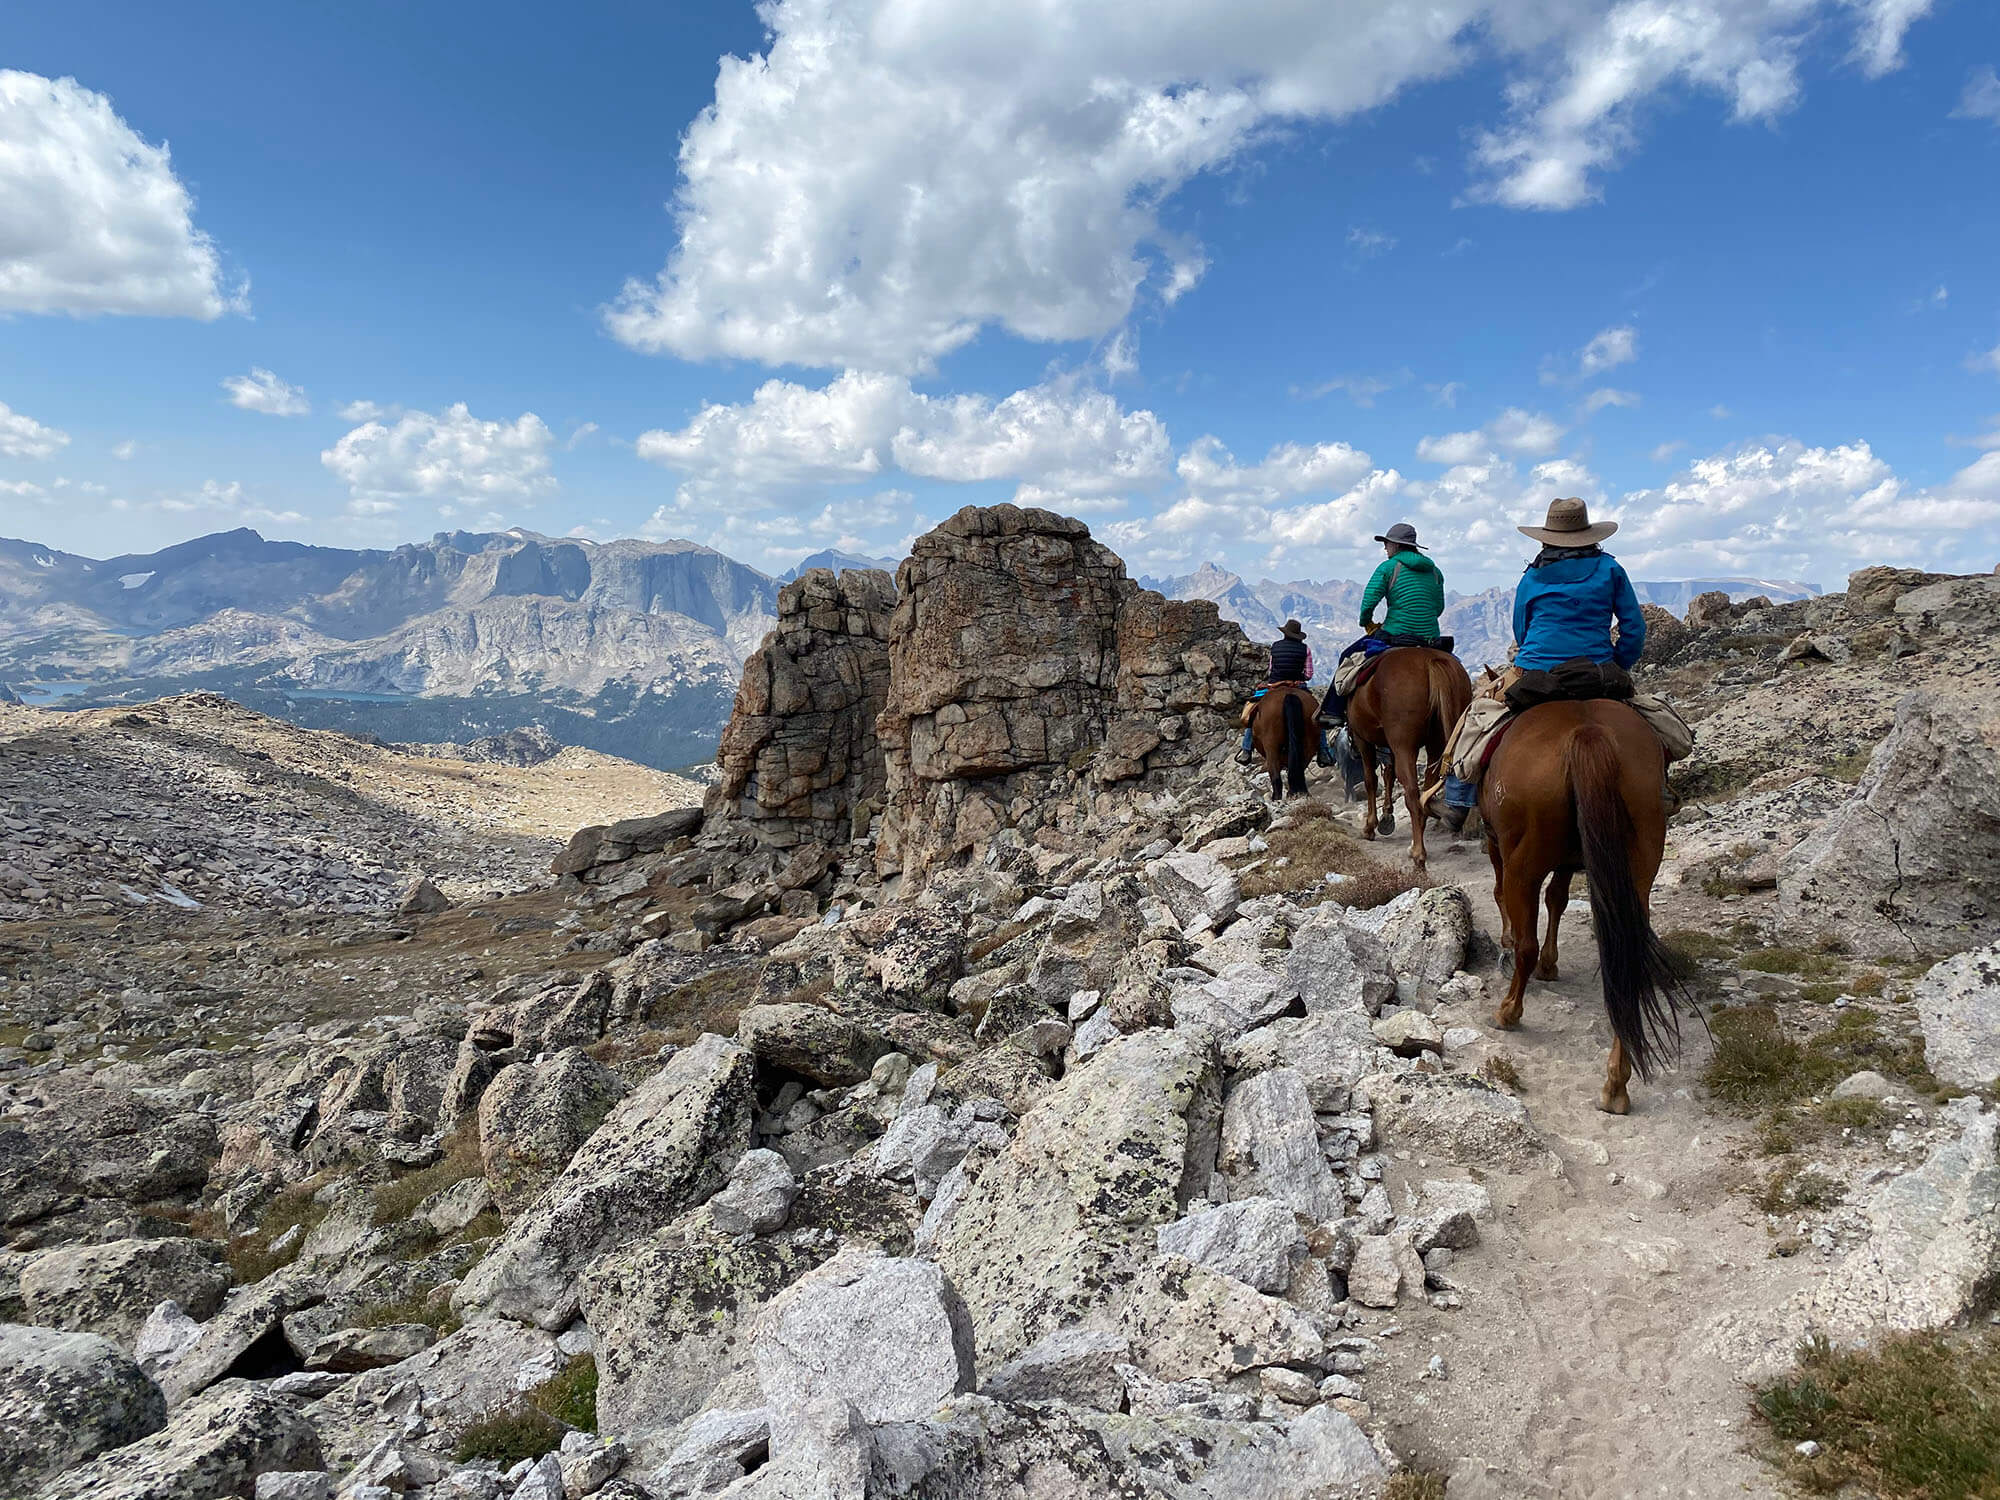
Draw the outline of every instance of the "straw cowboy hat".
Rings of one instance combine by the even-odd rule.
[[[1285,621],[1281,632],[1283,636],[1296,640],[1303,640],[1306,632],[1300,621],[1294,618]]]
[[[1611,536],[1618,528],[1618,522],[1612,521],[1591,524],[1585,502],[1579,498],[1560,498],[1550,502],[1543,527],[1522,526],[1516,527],[1523,535],[1548,545],[1560,547],[1582,547],[1596,544]]]
[[[1386,533],[1375,535],[1374,540],[1408,547],[1423,552],[1428,550],[1419,545],[1415,528],[1407,523],[1397,523],[1388,528]]]

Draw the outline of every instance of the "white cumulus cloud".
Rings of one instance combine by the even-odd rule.
[[[1497,452],[1534,456],[1553,453],[1567,429],[1545,414],[1511,406],[1483,427],[1422,438],[1417,445],[1417,457],[1423,461],[1453,465],[1469,464]]]
[[[431,500],[446,506],[532,502],[556,488],[549,461],[554,436],[538,416],[526,412],[511,423],[474,418],[465,403],[457,403],[440,413],[405,412],[391,424],[373,420],[351,430],[321,454],[321,463],[350,487],[350,512],[359,515],[383,514],[410,500]]]
[[[1637,146],[1641,105],[1666,89],[1720,92],[1739,121],[1770,119],[1799,97],[1797,56],[1806,37],[1829,20],[1843,24],[1866,71],[1885,71],[1926,0],[1437,0],[1417,7],[1400,0],[1164,0],[1152,6],[1078,6],[1059,0],[982,7],[937,0],[768,0],[758,9],[770,35],[762,55],[721,60],[713,101],[680,142],[676,247],[657,276],[631,279],[604,315],[613,334],[633,347],[691,357],[911,372],[923,370],[991,325],[1035,341],[1098,339],[1123,324],[1144,295],[1170,303],[1198,284],[1208,252],[1162,220],[1161,206],[1194,176],[1223,166],[1288,124],[1340,120],[1382,105],[1407,87],[1496,57],[1508,77],[1506,122],[1475,145],[1479,195],[1524,208],[1572,208],[1596,195],[1596,176]]]
[[[69,78],[52,79],[24,71],[0,70],[0,312],[155,315],[212,319],[243,306],[243,289],[225,285],[219,254],[210,238],[194,226],[192,197],[173,171],[167,146],[149,144],[118,116],[109,99]]]
[[[911,476],[955,482],[1009,480],[1077,494],[1100,494],[1165,475],[1170,449],[1164,426],[1151,411],[1127,411],[1108,393],[1064,382],[1046,383],[998,399],[975,394],[935,397],[916,392],[902,376],[848,371],[820,389],[780,380],[767,381],[743,404],[705,406],[684,428],[643,432],[635,446],[640,456],[687,475],[683,501],[725,496],[772,498],[807,485],[865,480],[894,467]]]
[[[1954,118],[1983,119],[2000,126],[2000,75],[1990,63],[1970,70],[1957,106],[1952,113]]]
[[[0,456],[37,460],[49,458],[70,442],[68,433],[46,425],[23,413],[15,411],[4,402],[0,402]]]
[[[291,384],[264,367],[253,367],[249,374],[226,377],[221,383],[232,404],[241,409],[277,416],[303,415],[310,412],[310,403],[304,390]]]

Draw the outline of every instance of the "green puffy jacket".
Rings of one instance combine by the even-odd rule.
[[[1361,600],[1360,623],[1365,629],[1373,623],[1372,616],[1379,602],[1387,605],[1382,627],[1384,635],[1408,635],[1431,638],[1441,635],[1440,618],[1445,602],[1443,572],[1429,556],[1406,548],[1381,563],[1370,578]]]

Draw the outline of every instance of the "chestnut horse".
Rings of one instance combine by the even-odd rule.
[[[1614,1037],[1599,1107],[1610,1114],[1628,1113],[1627,1081],[1634,1070],[1645,1080],[1659,1057],[1679,1054],[1679,1011],[1694,1008],[1682,975],[1650,925],[1650,892],[1662,858],[1666,825],[1663,795],[1664,756],[1659,740],[1635,711],[1620,701],[1592,700],[1548,702],[1528,709],[1516,719],[1492,754],[1478,795],[1503,927],[1501,942],[1513,959],[1510,989],[1494,1020],[1503,1030],[1519,1024],[1529,974],[1548,981],[1557,978],[1557,931],[1576,871],[1587,874],[1605,1006]],[[1544,897],[1548,918],[1547,941],[1537,943],[1537,897]]]
[[[1312,725],[1319,706],[1313,694],[1293,683],[1271,686],[1262,699],[1257,702],[1251,723],[1253,745],[1260,754],[1270,778],[1271,798],[1280,800],[1288,791],[1293,795],[1307,795],[1306,766],[1318,745]]]
[[[1371,675],[1350,698],[1348,712],[1349,730],[1363,762],[1367,799],[1363,837],[1373,840],[1379,827],[1393,832],[1393,781],[1383,786],[1383,817],[1378,825],[1376,748],[1386,748],[1394,755],[1394,782],[1400,782],[1411,827],[1411,856],[1417,873],[1424,873],[1426,861],[1423,797],[1418,777],[1418,756],[1421,751],[1429,759],[1424,784],[1437,783],[1443,772],[1443,748],[1471,698],[1471,685],[1463,665],[1449,652],[1425,647],[1393,647],[1378,657]]]

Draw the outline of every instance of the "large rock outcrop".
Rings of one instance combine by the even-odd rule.
[[[888,635],[895,598],[895,584],[884,571],[812,569],[779,592],[777,627],[748,659],[718,754],[723,780],[710,794],[709,807],[726,811],[761,841],[781,848],[812,841],[846,843],[857,817],[878,803],[885,778],[875,722],[888,697],[890,677]]]
[[[1207,602],[1169,601],[1138,587],[1115,554],[1092,539],[1083,523],[1045,511],[1003,505],[964,509],[917,541],[898,573],[898,602],[891,628],[889,697],[878,726],[886,769],[886,809],[877,863],[885,871],[912,871],[980,847],[1004,826],[1029,834],[1087,803],[1090,787],[1200,760],[1220,743],[1229,713],[1262,675],[1261,654]],[[1082,800],[1052,794],[1065,777],[1074,779]]]
[[[1792,852],[1779,872],[1778,901],[1781,930],[1795,939],[1835,939],[1865,954],[1907,956],[1962,950],[2000,937],[2000,729],[1980,722],[1928,694],[1911,694],[1898,705],[1894,728],[1877,748],[1853,796]]]

